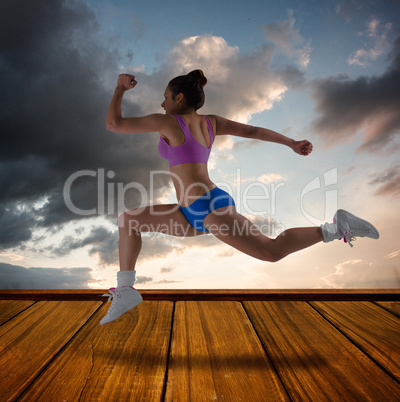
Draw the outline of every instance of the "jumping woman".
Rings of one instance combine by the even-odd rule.
[[[112,132],[131,134],[150,132],[158,132],[160,136],[158,149],[161,156],[169,161],[171,177],[176,191],[178,204],[158,205],[143,207],[121,214],[118,219],[119,235],[119,252],[120,270],[117,274],[117,288],[110,288],[112,303],[106,315],[100,323],[105,324],[115,320],[142,301],[142,296],[133,286],[135,279],[135,265],[142,245],[141,232],[156,232],[162,229],[162,233],[177,236],[197,236],[210,233],[223,242],[253,257],[264,261],[275,262],[292,253],[313,245],[322,241],[327,242],[342,238],[349,243],[356,237],[379,238],[379,233],[373,225],[343,210],[337,210],[332,223],[326,223],[318,227],[295,228],[286,230],[274,239],[269,238],[259,231],[258,227],[236,211],[235,202],[229,194],[216,186],[209,177],[207,166],[208,159],[216,136],[229,135],[277,143],[288,146],[297,154],[307,157],[312,151],[312,145],[308,140],[296,141],[278,133],[267,129],[238,123],[216,115],[201,115],[196,112],[203,106],[205,99],[203,88],[208,81],[201,70],[195,70],[186,75],[179,76],[171,80],[165,90],[162,106],[166,113],[130,118],[122,117],[121,106],[124,93],[137,85],[134,75],[120,74],[107,116],[107,129]]]

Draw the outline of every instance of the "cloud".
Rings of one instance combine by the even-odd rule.
[[[88,268],[26,268],[15,265],[0,263],[0,289],[82,289],[89,288],[89,284],[93,282],[92,269]]]
[[[157,156],[156,135],[124,136],[110,133],[105,131],[105,117],[112,94],[105,77],[112,71],[115,79],[118,71],[118,51],[103,47],[96,19],[92,11],[82,2],[25,0],[21,2],[2,1],[2,22],[0,26],[0,96],[2,107],[0,111],[0,129],[2,133],[2,145],[0,149],[0,183],[2,190],[0,194],[0,245],[4,247],[16,246],[32,238],[33,231],[38,227],[49,227],[85,217],[72,213],[66,206],[63,196],[63,186],[70,175],[78,171],[89,170],[96,173],[96,177],[86,176],[76,181],[71,191],[71,197],[75,205],[82,209],[98,208],[98,168],[115,172],[114,182],[125,183],[136,181],[149,188],[149,170],[165,168],[165,163]],[[132,191],[126,194],[125,204],[132,208],[140,202],[139,193]],[[159,176],[156,180],[156,188],[162,188],[167,182],[167,176]],[[126,101],[133,113],[142,113],[141,108]],[[45,200],[41,205],[37,205],[38,198]],[[113,214],[113,220],[117,214],[116,209]]]
[[[74,235],[68,235],[64,237],[58,246],[48,247],[47,250],[51,252],[55,256],[65,256],[76,250],[87,246],[89,255],[97,257],[100,265],[108,265],[118,263],[118,231],[116,230],[112,232],[101,226],[92,227],[92,228],[89,234],[79,238],[80,229],[76,230],[75,231]]]
[[[33,229],[36,223],[34,218],[30,213],[25,211],[17,205],[4,206],[0,204],[0,244],[7,248],[8,247],[13,247],[31,238]]]
[[[167,267],[164,267],[160,268],[160,272],[163,273],[169,273],[176,269],[175,265],[171,265]]]
[[[379,187],[375,193],[376,195],[387,196],[400,197],[400,164],[391,168],[387,169],[380,174],[376,175],[374,179],[369,182],[370,185],[378,185]]]
[[[312,50],[309,42],[303,46],[305,39],[300,35],[299,30],[294,28],[296,19],[293,16],[293,10],[288,10],[288,19],[283,21],[266,25],[263,28],[266,39],[278,46],[279,50],[288,56],[296,59],[298,64],[302,67],[306,67],[309,63]]]
[[[162,279],[164,280],[161,280],[153,283],[156,284],[165,284],[180,283],[184,282],[185,281],[180,281],[168,280]]]
[[[372,47],[366,49],[364,48],[360,49],[355,52],[353,56],[348,59],[348,64],[353,65],[365,66],[368,65],[369,61],[373,61],[386,52],[389,44],[388,40],[387,35],[391,28],[391,24],[389,23],[382,25],[380,21],[374,18],[368,22],[366,31],[359,34],[362,36],[366,36],[372,43]]]
[[[141,252],[138,261],[148,261],[154,259],[165,258],[169,256],[182,254],[184,245],[183,243],[184,241],[165,235],[160,236],[156,234],[150,234],[150,237],[143,237],[143,244]]]
[[[170,182],[168,175],[156,175],[151,183],[150,171],[167,171],[167,162],[157,154],[158,137],[155,133],[131,136],[110,133],[105,130],[105,117],[122,60],[126,60],[104,35],[92,11],[84,1],[65,2],[60,0],[24,0],[20,2],[6,0],[2,5],[2,23],[0,27],[0,99],[3,106],[0,112],[0,128],[3,138],[0,150],[0,247],[5,249],[25,245],[34,238],[36,231],[45,229],[48,237],[71,222],[80,220],[88,227],[88,216],[74,212],[66,203],[82,211],[95,211],[89,217],[101,215],[113,221],[122,210],[138,207],[144,202],[141,192],[129,186],[140,185],[148,195],[151,184],[155,201],[165,194]],[[276,50],[270,44],[264,44],[248,53],[242,53],[238,47],[229,45],[221,36],[203,35],[186,38],[174,45],[166,56],[166,61],[149,74],[143,66],[134,66],[123,70],[136,72],[139,84],[137,88],[125,95],[122,112],[126,115],[140,115],[161,111],[162,94],[167,83],[172,77],[196,68],[203,68],[209,80],[206,89],[207,101],[203,113],[211,112],[246,122],[255,114],[272,108],[275,103],[281,100],[288,88],[301,85],[304,81],[304,73],[290,63],[280,68],[270,66]],[[110,264],[117,260],[115,234],[95,227],[85,239],[80,235],[65,237],[64,243],[49,249],[55,255],[67,255],[70,250],[87,247],[91,255],[97,256],[101,264]],[[153,244],[163,256],[180,248],[160,239]],[[294,51],[301,38],[293,26],[295,20],[290,16],[288,28],[293,30]],[[140,258],[152,258],[144,252]],[[70,190],[65,186],[70,181]]]
[[[252,115],[272,108],[275,102],[280,101],[290,85],[300,85],[304,80],[304,74],[293,66],[286,66],[281,70],[272,68],[271,63],[274,53],[273,47],[266,45],[256,48],[251,53],[242,53],[238,47],[229,45],[224,38],[210,35],[203,35],[186,38],[175,45],[167,57],[167,62],[150,75],[137,73],[138,82],[141,87],[140,93],[132,94],[133,100],[138,99],[142,93],[155,94],[161,86],[165,87],[166,83],[175,75],[184,74],[194,69],[201,68],[209,80],[205,88],[206,103],[202,112],[218,114],[222,116],[244,122],[248,122]],[[159,106],[160,99],[154,96],[154,102],[146,104],[149,110],[153,110]]]
[[[396,288],[400,287],[400,270],[397,257],[397,261],[391,260],[389,264],[382,261],[375,263],[374,262],[368,263],[362,260],[351,260],[338,264],[335,268],[335,272],[321,278],[317,288]]]
[[[312,123],[316,134],[321,136],[327,146],[353,141],[357,133],[361,133],[362,144],[357,150],[381,153],[394,153],[400,148],[397,140],[400,129],[400,93],[397,89],[400,85],[400,37],[394,43],[389,58],[391,62],[386,71],[381,76],[363,76],[353,79],[345,75],[330,77],[314,81],[313,86],[313,96],[316,103],[316,110],[320,116]]]
[[[267,173],[269,174],[264,174],[260,176],[256,179],[256,181],[264,184],[270,184],[276,182],[281,182],[284,178],[281,174],[275,173]]]
[[[101,226],[93,226],[89,233],[84,233],[80,234],[80,229],[76,230],[74,234],[65,236],[58,245],[46,247],[46,251],[57,257],[66,256],[76,250],[87,247],[89,255],[96,257],[100,266],[104,266],[118,264],[119,260],[118,253],[118,243],[119,237],[117,227],[113,232]],[[156,233],[146,233],[142,235],[142,248],[138,260],[140,262],[148,261],[154,259],[164,258],[172,254],[176,255],[182,253],[182,242],[174,238]]]
[[[136,276],[135,284],[143,284],[148,283],[153,281],[153,278],[144,276],[138,276],[137,278]]]
[[[12,261],[21,261],[25,259],[26,258],[22,256],[17,254],[11,253],[0,253],[0,258],[3,257],[7,258]]]

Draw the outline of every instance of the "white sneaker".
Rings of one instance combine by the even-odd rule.
[[[357,217],[354,215],[344,210],[339,209],[336,213],[334,217],[333,222],[336,224],[340,234],[343,235],[344,242],[349,244],[352,247],[351,241],[355,240],[355,237],[368,237],[374,239],[379,239],[379,233],[377,229],[370,223]]]
[[[137,290],[132,287],[119,287],[115,288],[110,288],[109,290],[111,294],[106,294],[102,296],[109,296],[108,301],[112,300],[112,303],[106,315],[100,322],[101,326],[102,325],[109,323],[115,320],[125,313],[139,304],[144,300],[141,295]]]

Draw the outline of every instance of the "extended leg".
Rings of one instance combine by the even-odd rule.
[[[205,219],[204,224],[208,230],[219,239],[237,249],[251,256],[261,260],[274,262],[279,260],[292,253],[300,250],[322,241],[323,239],[321,228],[318,227],[289,229],[280,234],[276,239],[270,239],[261,232],[258,227],[236,211],[235,207],[231,206],[212,211]]]
[[[302,228],[294,228],[286,230],[280,234],[277,238],[273,240],[274,244],[278,251],[282,256],[282,258],[292,253],[303,249],[323,241],[322,231],[320,227],[304,227]]]
[[[260,232],[257,226],[253,224],[246,218],[238,213],[233,206],[218,209],[209,214],[204,220],[204,224],[211,233],[224,242],[249,255],[262,260],[274,262],[279,260],[292,253],[308,247],[322,241],[326,242],[342,238],[352,246],[350,243],[356,237],[368,237],[374,239],[379,239],[379,233],[375,227],[370,223],[344,210],[338,210],[334,217],[334,223],[327,223],[319,227],[312,227],[288,229],[282,233],[275,239],[270,239]]]

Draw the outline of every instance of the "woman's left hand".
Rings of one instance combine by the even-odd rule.
[[[293,151],[300,155],[306,156],[310,154],[311,153],[313,149],[313,145],[308,141],[307,140],[303,140],[301,141],[295,141],[293,146],[292,147]]]

